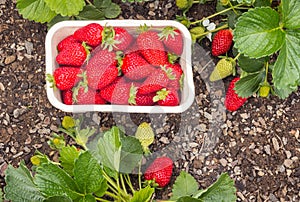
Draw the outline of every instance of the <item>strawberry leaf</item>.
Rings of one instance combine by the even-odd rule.
[[[234,35],[235,47],[242,53],[251,58],[259,58],[273,54],[281,48],[284,42],[285,37],[285,33],[280,25],[280,17],[278,13],[274,10],[270,8],[266,7],[256,8],[250,10],[241,16],[237,22],[236,27],[234,31]]]
[[[23,161],[21,161],[20,165],[17,169],[12,166],[10,164],[5,172],[5,176],[6,186],[4,187],[5,195],[5,199],[8,200],[14,201],[33,202],[41,202],[44,200],[44,196],[41,193],[36,185],[33,181],[33,178],[28,169]]]
[[[3,193],[1,188],[0,191],[0,202],[3,202]]]
[[[119,17],[117,16],[121,13],[121,9],[119,5],[115,3],[111,3],[104,11],[105,17],[108,18],[114,18]]]
[[[238,60],[238,64],[240,68],[244,71],[248,73],[253,73],[259,71],[264,67],[266,60],[266,58],[252,59],[242,54],[242,55],[239,56]]]
[[[253,95],[253,93],[257,92],[259,88],[259,84],[263,81],[265,75],[264,73],[266,72],[262,71],[260,72],[255,73],[251,74],[246,75],[248,76],[243,77],[238,81],[235,83],[235,87],[234,89],[239,96],[245,98]]]
[[[25,18],[31,20],[35,20],[33,21],[43,23],[48,22],[49,22],[58,14],[53,11],[50,8],[45,2],[44,0],[17,0],[17,8],[20,14]]]
[[[179,176],[177,177],[175,182],[173,186],[172,192],[173,194],[171,198],[173,200],[177,199],[184,196],[190,196],[195,193],[198,189],[198,184],[194,177],[192,176],[188,173],[184,171],[181,171]]]
[[[283,0],[282,3],[282,12],[284,27],[290,29],[296,29],[300,28],[300,20],[299,22],[300,14],[300,1],[298,0]]]
[[[156,189],[149,187],[151,186],[148,186],[140,190],[135,192],[133,195],[133,196],[130,201],[131,202],[142,202],[140,201],[146,202],[150,201],[151,198],[155,190]]]
[[[69,16],[78,15],[81,10],[83,10],[83,9],[85,5],[85,1],[83,0],[44,0],[51,10],[56,12],[56,13],[61,15],[64,16]]]
[[[204,202],[202,200],[187,196],[183,196],[185,197],[181,197],[177,200],[175,201],[178,202]]]
[[[286,98],[292,92],[297,90],[300,83],[300,57],[299,53],[300,49],[300,30],[286,30],[286,39],[284,44],[281,50],[276,62],[272,73],[275,90],[277,94],[280,98]]]
[[[60,156],[59,160],[61,161],[61,165],[66,172],[71,176],[73,176],[73,172],[75,161],[78,158],[79,154],[79,150],[78,152],[75,146],[66,146],[68,147],[63,147],[60,152]]]
[[[104,12],[101,10],[92,5],[88,5],[86,6],[85,6],[83,10],[79,13],[80,14],[76,16],[77,19],[84,20],[100,20],[105,18]]]
[[[72,199],[67,196],[52,196],[54,197],[49,197],[49,198],[43,201],[44,202],[59,202],[57,201],[62,202],[72,202]]]
[[[227,173],[222,173],[224,174],[221,174],[217,181],[211,185],[211,186],[204,190],[199,190],[199,192],[192,197],[194,197],[200,199],[200,201],[207,202],[226,201],[236,201],[237,199],[235,192],[236,194],[236,189],[234,186],[234,182],[229,176]],[[190,200],[190,202],[195,202],[192,200]]]

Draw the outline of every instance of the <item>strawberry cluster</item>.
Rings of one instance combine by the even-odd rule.
[[[141,26],[139,32],[132,33],[132,29],[127,29],[120,27],[102,26],[96,23],[91,23],[78,29],[72,34],[61,40],[57,46],[58,53],[56,59],[58,66],[54,71],[52,75],[48,75],[48,81],[52,82],[52,85],[61,91],[62,100],[64,104],[70,105],[81,104],[111,104],[130,105],[149,106],[153,105],[170,106],[175,106],[180,104],[180,97],[182,86],[183,72],[181,66],[178,61],[183,51],[183,41],[182,36],[179,30],[173,27],[166,27],[162,29],[150,29],[145,26]]]

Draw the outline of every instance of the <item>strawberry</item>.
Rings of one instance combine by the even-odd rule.
[[[235,111],[241,107],[247,100],[249,98],[243,98],[238,96],[234,89],[235,85],[235,83],[241,78],[237,77],[230,82],[227,92],[226,91],[225,101],[224,103],[227,110],[231,111]]]
[[[107,102],[111,102],[112,100],[112,98],[114,90],[116,87],[118,83],[125,83],[125,79],[124,81],[123,77],[117,77],[114,81],[100,90],[100,94],[102,98],[103,97]]]
[[[60,51],[56,57],[56,60],[59,65],[74,66],[79,67],[83,65],[83,64],[86,60],[89,54],[89,47],[88,47],[83,43],[84,44],[77,43],[73,43],[66,46],[61,52]]]
[[[101,44],[104,49],[108,49],[110,51],[114,50],[116,51],[121,50],[123,51],[124,50],[130,45],[133,40],[133,38],[131,34],[125,29],[120,27],[113,27],[109,26],[111,27],[104,27],[102,34],[102,44]]]
[[[135,99],[135,104],[138,106],[151,106],[155,104],[155,102],[153,101],[153,97],[157,94],[153,93],[143,95],[139,93],[137,93]]]
[[[146,77],[152,72],[156,69],[151,65],[143,58],[138,54],[134,52],[129,54],[128,54],[123,58],[122,63],[121,69],[125,76],[126,77],[129,79],[134,80],[138,80],[142,79]]]
[[[80,28],[74,32],[74,37],[78,40],[82,42],[86,42],[88,45],[92,46],[96,46],[100,44],[102,40],[102,35],[103,27],[99,24],[95,23],[92,23]]]
[[[111,103],[114,104],[121,104],[125,105],[131,103],[132,103],[137,91],[137,89],[132,83],[128,83],[122,82],[121,83],[117,83],[117,84],[114,89],[112,93]]]
[[[88,86],[94,89],[100,89],[106,86],[116,79],[118,75],[118,70],[116,66],[117,64],[116,55],[114,52],[110,52],[107,50],[99,50],[93,55],[86,66]]]
[[[179,105],[180,101],[179,96],[177,92],[178,91],[172,90],[168,90],[165,88],[164,88],[159,91],[158,90],[155,97],[153,97],[153,101],[158,103],[158,105],[163,106],[175,106]]]
[[[165,27],[159,35],[159,39],[163,41],[163,43],[168,51],[179,56],[180,55],[182,54],[183,48],[183,39],[180,31],[177,29],[173,27]]]
[[[65,90],[61,92],[62,94],[62,102],[67,105],[72,105],[73,103],[73,93],[71,89],[67,90]]]
[[[142,122],[138,127],[136,131],[135,136],[140,142],[142,146],[145,153],[150,153],[149,146],[150,145],[154,142],[154,132],[152,128],[149,123],[145,122]]]
[[[100,93],[92,89],[85,87],[79,86],[79,87],[74,89],[73,96],[73,101],[78,104],[82,105],[91,104],[104,104],[107,102],[101,97]]]
[[[144,174],[145,179],[148,180],[155,181],[155,183],[157,183],[159,187],[163,187],[167,185],[170,181],[172,175],[173,165],[173,160],[168,157],[159,157],[154,160],[146,170]]]
[[[228,29],[223,29],[225,30],[221,30],[216,33],[212,41],[212,55],[214,56],[218,56],[224,54],[229,51],[230,47],[231,48],[233,37],[232,31]]]
[[[158,33],[153,31],[147,31],[140,33],[136,40],[141,53],[146,60],[151,64],[155,66],[159,66],[168,63],[168,57],[163,44],[159,39]]]
[[[235,74],[235,65],[236,65],[235,61],[231,58],[229,57],[225,57],[227,58],[223,58],[220,60],[218,62],[211,74],[209,79],[211,80],[209,81],[215,81],[220,80],[229,76],[233,74]]]
[[[162,69],[156,69],[156,71],[155,71],[150,74],[139,88],[138,91],[139,94],[148,94],[162,89],[162,88],[166,87],[169,81],[169,77],[167,73],[167,72]]]
[[[61,90],[68,90],[72,88],[82,79],[80,75],[84,74],[83,73],[83,70],[79,68],[71,67],[60,67],[56,69],[55,69],[53,73],[53,75],[48,74],[47,76],[47,80],[51,83],[52,83],[52,87],[56,87]]]
[[[74,43],[81,43],[73,36],[75,35],[70,35],[66,37],[58,43],[57,48],[57,50],[60,52],[61,51],[70,45]]]
[[[182,88],[183,78],[183,72],[180,64],[178,63],[174,63],[176,64],[169,64],[165,65],[166,70],[171,69],[171,74],[175,76],[176,77],[172,80],[170,80],[167,86],[169,88],[173,89],[178,90]]]
[[[264,82],[260,85],[259,92],[259,96],[262,97],[268,97],[268,96],[270,92],[271,88],[270,84],[266,81]]]

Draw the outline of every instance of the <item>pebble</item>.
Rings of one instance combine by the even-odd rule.
[[[0,82],[0,89],[1,91],[5,91],[5,87],[4,87],[3,83]]]
[[[220,164],[224,167],[226,167],[228,162],[227,161],[227,160],[223,158],[219,160]]]
[[[272,139],[273,146],[276,152],[277,151],[280,149],[278,141],[274,136]]]
[[[265,145],[264,147],[264,151],[269,155],[271,155],[271,152],[270,145]]]
[[[288,168],[291,168],[293,163],[294,162],[290,159],[285,159],[284,162],[284,166]]]
[[[13,112],[14,119],[15,118],[17,118],[23,114],[27,111],[26,108],[17,108],[19,109],[15,109]]]
[[[5,64],[7,65],[12,63],[16,60],[16,56],[15,55],[11,55],[11,56],[6,57],[4,63]]]
[[[25,46],[27,54],[31,55],[33,50],[33,43],[28,41],[25,41]]]
[[[168,138],[163,136],[163,137],[160,138],[159,141],[165,144],[169,144],[170,142]]]

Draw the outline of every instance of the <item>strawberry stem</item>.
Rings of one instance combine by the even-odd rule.
[[[239,58],[239,57],[241,54],[242,53],[238,53],[238,55],[232,60],[235,61]]]
[[[264,82],[267,83],[268,82],[267,79],[268,72],[269,66],[269,62],[266,62],[266,69],[265,67],[266,71],[265,69],[266,74],[265,72],[265,78]]]
[[[216,32],[220,30],[228,28],[228,24],[224,24],[226,25],[222,25],[221,27],[216,28],[216,29],[205,32],[198,35],[195,35],[195,38],[199,38],[206,35],[210,33]]]
[[[203,18],[200,20],[195,21],[190,23],[190,25],[192,25],[203,22],[204,20],[209,19],[224,13],[233,9],[237,8],[242,5],[244,4],[238,4],[236,5],[231,7],[223,10],[207,17]]]

